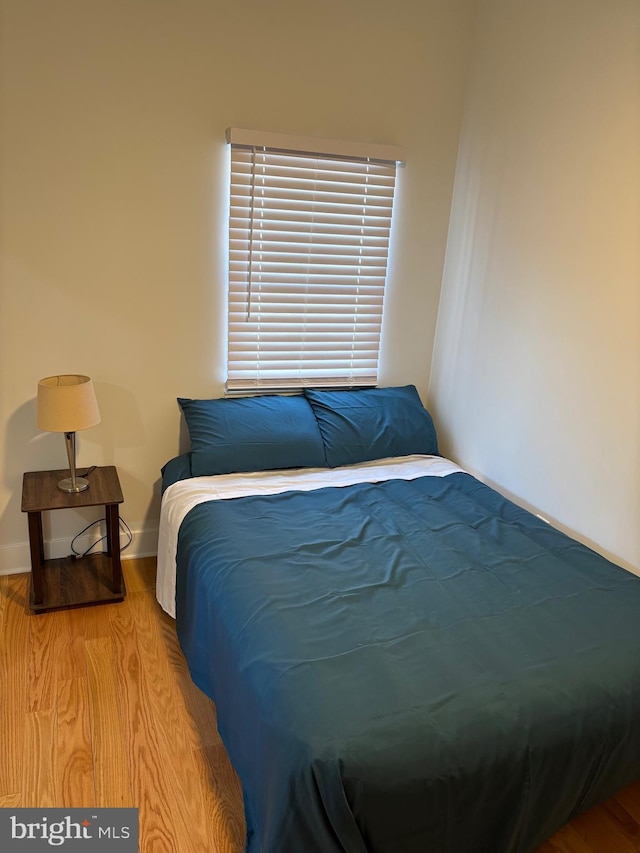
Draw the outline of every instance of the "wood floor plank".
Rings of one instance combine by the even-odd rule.
[[[34,615],[28,620],[30,632],[28,650],[27,678],[28,688],[28,711],[46,710],[55,707],[56,701],[56,662],[58,658],[57,627],[60,621],[56,612],[46,612],[41,614]]]
[[[594,851],[576,831],[570,824],[562,829],[540,847],[535,853],[601,853],[598,851]]]
[[[59,611],[49,614],[55,621],[55,641],[56,645],[54,665],[57,682],[62,683],[70,679],[87,678],[87,668],[85,648],[85,634],[86,616],[76,609]],[[89,637],[95,636],[94,631],[90,630]]]
[[[20,573],[22,574],[6,575],[0,576],[0,591],[1,589],[0,613],[7,607],[16,608],[21,611],[23,616],[30,616],[28,607],[30,588],[30,573]]]
[[[114,646],[116,651],[118,686],[122,699],[123,717],[131,771],[131,782],[134,801],[140,810],[140,841],[142,849],[171,849],[176,847],[177,840],[174,836],[174,827],[166,804],[172,797],[171,787],[175,769],[166,767],[162,740],[153,719],[153,704],[145,671],[146,666],[155,668],[155,661],[145,661],[141,656],[138,640],[138,630],[132,604],[137,594],[129,593],[126,604],[111,613]]]
[[[640,823],[640,780],[633,783],[616,795],[615,799],[639,825]]]
[[[122,602],[103,605],[74,608],[64,611],[70,623],[70,629],[74,634],[82,636],[86,640],[90,640],[110,637],[111,633],[109,613],[111,609],[119,607]]]
[[[128,598],[135,627],[135,636],[140,655],[147,665],[146,671],[151,677],[149,682],[152,695],[164,716],[165,726],[173,732],[173,736],[181,738],[188,728],[184,710],[185,708],[184,697],[177,684],[172,669],[168,651],[164,643],[158,616],[158,607],[154,599],[146,592],[133,594]]]
[[[616,826],[617,830],[633,845],[635,850],[640,850],[640,824],[624,806],[614,797],[604,803],[601,807]]]
[[[52,708],[41,711],[26,713],[23,746],[24,754],[22,792],[23,796],[22,807],[54,807],[56,803],[56,777],[57,773],[56,756],[56,710]]]
[[[159,619],[160,630],[174,677],[184,701],[185,715],[192,744],[195,750],[205,746],[215,746],[220,745],[221,741],[217,726],[217,719],[215,705],[193,682],[186,662],[180,648],[176,634],[174,621],[162,612]]]
[[[637,839],[628,836],[615,818],[604,807],[596,807],[574,819],[571,826],[585,842],[592,847],[595,853],[608,853],[613,850],[617,853],[638,853],[640,846]]]
[[[0,808],[17,808],[21,807],[21,803],[22,799],[20,791],[15,793],[0,796]]]
[[[123,560],[123,572],[125,577],[126,587],[129,593],[153,590],[155,586],[156,574],[156,557],[147,557],[145,558],[131,559]]]
[[[96,804],[96,798],[91,741],[89,710],[88,685],[86,678],[73,678],[57,682],[57,771],[56,784],[57,790],[56,805],[63,807],[88,807]]]
[[[206,745],[195,753],[199,756],[198,766],[202,788],[206,793],[206,813],[208,822],[212,828],[216,849],[221,853],[244,853],[246,831],[242,793],[240,782],[232,766],[222,743]]]
[[[161,796],[167,822],[171,832],[175,832],[185,853],[211,849],[210,828],[204,819],[205,809],[204,793],[197,783],[198,776],[196,763],[187,731],[183,698],[178,690],[160,634],[156,605],[148,594],[134,593],[129,598],[135,629],[135,642],[139,656],[140,685],[144,692],[145,705],[150,716],[158,753],[163,759],[165,771],[153,785],[154,791]],[[136,792],[141,796],[149,791],[150,778],[141,778]],[[147,838],[147,826],[141,820],[141,835]]]
[[[129,765],[126,735],[123,729],[118,699],[118,685],[111,637],[101,637],[86,641],[88,681],[88,690],[96,801],[97,807],[134,807],[131,786],[131,769]]]
[[[25,716],[27,711],[27,658],[29,646],[28,614],[25,608],[29,578],[25,575],[0,577],[0,797],[11,796],[22,790],[23,774]]]

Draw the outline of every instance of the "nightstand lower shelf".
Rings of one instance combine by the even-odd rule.
[[[112,562],[108,555],[100,553],[75,559],[71,557],[47,560],[43,563],[41,571],[42,585],[42,603],[35,604],[33,589],[30,598],[30,607],[33,612],[37,612],[116,602],[124,600],[126,593],[124,578],[121,583],[121,590],[115,594],[111,589],[112,579]]]

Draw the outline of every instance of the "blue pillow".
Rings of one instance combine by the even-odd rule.
[[[438,455],[436,431],[429,412],[423,407],[416,388],[412,385],[408,386],[339,391],[305,391],[318,423],[324,446],[326,465],[333,467],[377,459],[415,454]]]
[[[242,398],[201,400],[178,398],[188,426],[191,442],[191,475],[196,476],[297,467],[324,467],[324,451],[319,429],[309,404],[303,395],[295,396],[263,396]]]

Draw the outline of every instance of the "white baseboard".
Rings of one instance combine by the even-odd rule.
[[[0,546],[0,575],[28,572],[31,570],[31,562],[29,542],[22,542],[9,545]],[[158,528],[131,531],[134,537],[132,542],[122,553],[122,559],[155,556],[157,552]],[[71,552],[69,538],[62,538],[45,542],[45,557],[54,559],[68,556]],[[101,530],[97,533],[93,530],[94,536],[86,535],[78,538],[75,542],[75,550],[83,554],[105,531]],[[121,548],[125,548],[128,538],[121,530]],[[103,547],[102,542],[95,550],[100,551]]]

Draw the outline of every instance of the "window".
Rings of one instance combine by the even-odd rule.
[[[316,386],[347,387],[377,384],[379,345],[396,169],[400,149],[391,146],[361,145],[232,129],[226,132],[231,146],[231,195],[230,202],[227,391],[280,390]]]

